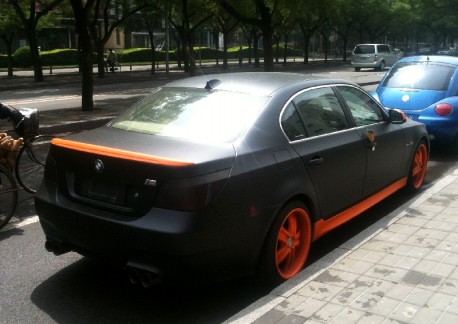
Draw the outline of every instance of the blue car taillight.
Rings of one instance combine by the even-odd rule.
[[[437,105],[436,105],[434,109],[435,113],[441,116],[446,116],[451,114],[453,110],[453,108],[450,104],[446,103],[441,103]]]
[[[165,183],[160,186],[154,205],[159,208],[186,211],[193,211],[208,205],[215,197],[221,189],[229,176],[230,169],[226,169],[221,171],[211,173],[196,177],[177,180],[172,180]]]

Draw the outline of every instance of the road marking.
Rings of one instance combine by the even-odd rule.
[[[8,231],[9,230],[18,228],[22,227],[35,223],[37,223],[39,220],[38,216],[32,216],[34,217],[29,217],[19,222],[14,222],[10,223],[0,230],[0,232]]]

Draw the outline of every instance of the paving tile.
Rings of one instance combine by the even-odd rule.
[[[359,319],[356,323],[359,324],[379,324],[384,322],[385,318],[385,317],[379,315],[368,313],[367,313]]]
[[[456,266],[448,264],[447,264],[444,262],[436,262],[435,266],[434,267],[429,273],[431,275],[439,276],[444,277],[449,277],[453,272],[456,268]]]
[[[397,300],[390,298],[386,297],[382,297],[370,310],[370,312],[387,318],[399,305],[400,304],[399,300]]]
[[[426,308],[421,308],[416,312],[415,316],[411,319],[410,323],[420,324],[424,324],[439,323],[438,320],[442,314],[442,312],[438,310]]]
[[[289,311],[293,310],[297,307],[305,302],[309,298],[297,294],[293,294],[286,299],[276,306],[277,309],[283,311]]]
[[[427,301],[426,305],[428,308],[437,310],[442,311],[442,312],[446,310],[451,303],[452,303],[455,296],[439,292],[436,292],[436,293],[432,295],[430,299]]]
[[[346,308],[335,317],[330,323],[341,324],[354,324],[365,316],[365,312],[357,310],[354,309]]]
[[[345,287],[347,286],[357,278],[358,278],[358,275],[356,274],[334,269],[328,269],[316,277],[314,281],[330,284]]]
[[[458,323],[458,315],[447,313],[443,313],[441,317],[439,318],[438,323],[443,324],[454,324]]]
[[[402,302],[389,316],[390,319],[393,319],[399,321],[403,323],[409,322],[414,317],[421,307],[420,306],[404,302]]]
[[[291,314],[281,319],[281,320],[275,323],[279,324],[302,324],[307,322],[307,319],[297,315]]]
[[[331,299],[344,289],[342,287],[313,281],[298,290],[297,294],[304,296],[312,297],[320,300],[327,301]]]
[[[441,286],[438,290],[439,292],[456,296],[457,294],[458,296],[458,280],[448,278],[443,282]]]
[[[319,310],[326,305],[326,302],[324,301],[313,298],[310,298],[305,302],[298,306],[294,309],[294,313],[303,317],[307,318],[311,318],[313,314],[314,314]]]
[[[400,301],[404,301],[410,294],[413,290],[414,286],[401,283],[399,283],[395,285],[390,289],[385,292],[385,297],[398,300]]]
[[[354,288],[350,289],[345,289],[342,291],[331,300],[332,303],[337,304],[343,306],[347,306],[351,304],[357,300],[367,289],[361,288]]]
[[[327,323],[329,322],[336,317],[339,313],[343,311],[344,307],[335,304],[327,303],[311,317],[312,319],[320,321],[323,321]]]
[[[414,288],[410,293],[404,300],[405,302],[417,305],[422,307],[425,306],[429,299],[433,296],[435,292],[427,289],[419,288]]]
[[[361,295],[350,305],[351,308],[360,310],[364,312],[368,311],[383,297],[373,294],[365,293]]]

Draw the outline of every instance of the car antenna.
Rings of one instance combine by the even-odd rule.
[[[207,90],[211,90],[213,89],[220,84],[221,84],[221,81],[217,79],[214,79],[207,81],[205,88]]]

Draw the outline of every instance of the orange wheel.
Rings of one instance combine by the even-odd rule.
[[[425,143],[421,142],[418,146],[415,152],[412,162],[411,171],[409,176],[410,178],[410,185],[411,189],[416,190],[420,188],[424,181],[426,173],[427,168],[428,156],[428,151]]]
[[[289,279],[300,272],[306,261],[310,247],[311,241],[311,222],[308,214],[303,208],[295,208],[287,214],[282,224],[278,233],[277,240],[275,257],[278,274],[284,279]]]
[[[307,259],[311,245],[312,231],[312,224],[309,214],[305,205],[299,202],[290,202],[280,212],[270,230],[265,242],[259,265],[259,270],[263,279],[267,279],[272,282],[277,283],[290,279],[301,271]]]

